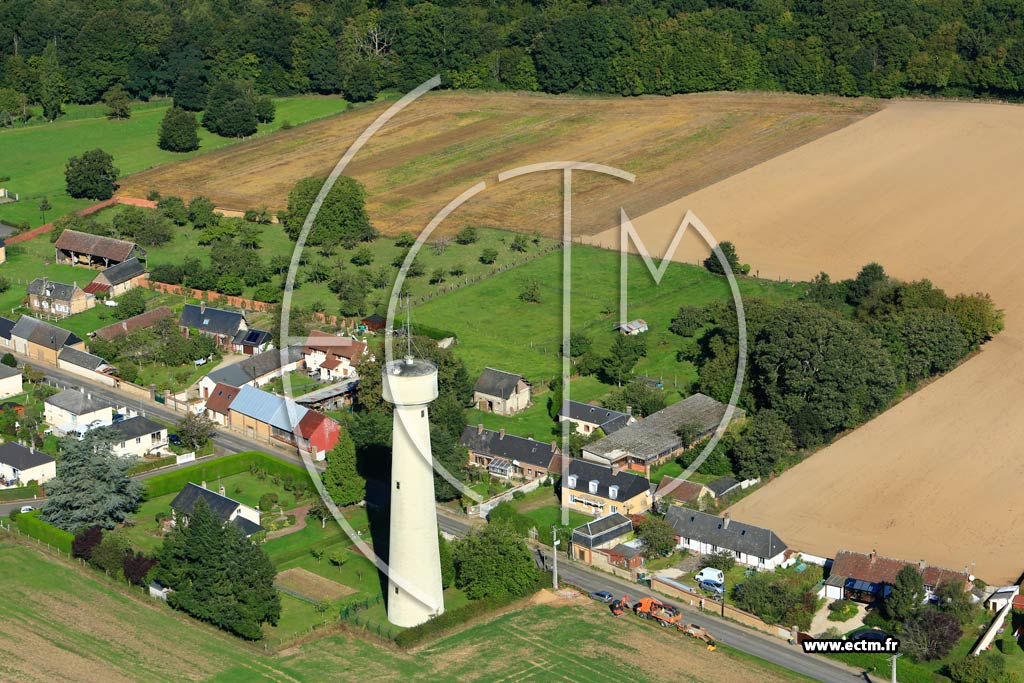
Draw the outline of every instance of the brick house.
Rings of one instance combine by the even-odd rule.
[[[59,320],[92,308],[96,305],[96,299],[94,295],[78,287],[77,283],[69,284],[56,282],[44,277],[33,280],[28,286],[29,308],[36,314],[46,318]]]
[[[531,406],[531,385],[520,375],[488,367],[483,370],[474,387],[474,405],[481,410],[507,416],[513,415]]]
[[[504,430],[497,431],[484,429],[482,425],[466,426],[459,443],[469,450],[469,465],[485,468],[494,476],[527,480],[545,477],[552,473],[557,473],[560,459],[560,452],[555,441],[548,443],[506,434]]]

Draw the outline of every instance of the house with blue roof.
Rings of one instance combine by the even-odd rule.
[[[240,388],[227,407],[228,413],[227,425],[232,429],[243,433],[250,438],[260,438],[289,445],[309,453],[318,460],[323,460],[328,452],[338,443],[339,427],[337,422],[321,413],[305,408],[289,398],[270,393],[245,384]]]

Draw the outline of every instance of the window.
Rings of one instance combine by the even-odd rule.
[[[613,513],[617,513],[618,511],[618,506],[614,505],[612,505],[611,508],[611,512]]]
[[[400,482],[396,481],[396,489],[400,489]]]
[[[142,439],[141,437],[137,437],[136,440],[136,444],[141,445],[142,441]]]
[[[394,591],[394,592],[397,596],[399,593],[399,587],[397,586],[395,586]]]

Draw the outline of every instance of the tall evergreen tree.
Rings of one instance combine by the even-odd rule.
[[[223,524],[212,515],[204,500],[198,500],[188,517],[181,517],[158,551],[154,575],[159,582],[172,589],[168,602],[174,607],[244,638],[256,640],[262,636],[261,623],[276,624],[281,612],[280,598],[273,584],[277,571],[263,549],[245,536],[239,528],[231,523]]]
[[[207,86],[202,72],[190,68],[181,74],[175,84],[173,92],[173,100],[174,106],[192,112],[199,111],[205,108],[208,96]]]
[[[339,433],[339,439],[337,444],[327,455],[327,463],[323,478],[324,486],[336,505],[343,506],[355,504],[365,498],[366,483],[357,470],[356,452],[354,442],[346,430],[342,429]]]
[[[67,439],[64,443],[62,456],[57,465],[57,478],[47,484],[47,501],[40,516],[43,520],[60,528],[73,532],[89,525],[109,529],[125,520],[128,514],[136,510],[141,499],[141,485],[125,474],[131,464],[130,460],[116,456],[112,450],[117,435],[108,429],[96,429],[86,433],[82,440]]]

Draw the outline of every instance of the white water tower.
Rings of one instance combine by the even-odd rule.
[[[438,395],[437,368],[432,362],[408,356],[404,359],[387,363],[384,369],[382,390],[383,398],[394,405],[391,486],[388,593],[387,598],[388,620],[397,626],[412,627],[444,612],[429,425],[427,407]]]

